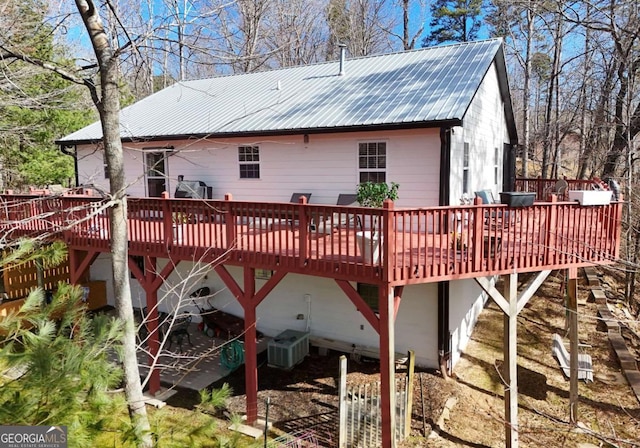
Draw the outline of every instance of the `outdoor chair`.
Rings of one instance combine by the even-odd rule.
[[[284,228],[287,224],[291,229],[297,225],[298,221],[294,219],[285,217],[287,215],[280,217],[262,217],[251,219],[249,220],[248,224],[255,226],[255,228],[263,230],[274,230]],[[312,194],[313,193],[293,193],[289,202],[297,204],[302,196],[306,197],[308,203]]]
[[[169,351],[174,341],[178,346],[179,350],[182,351],[182,345],[185,337],[190,345],[193,346],[190,338],[189,327],[192,320],[192,315],[185,311],[181,311],[175,316],[168,316],[164,322],[163,327],[163,334],[166,334],[168,339],[168,347]]]
[[[329,216],[323,217],[319,217],[311,221],[310,230],[320,233],[330,234],[338,228],[350,225],[354,222],[355,216],[352,214],[340,212],[335,212]],[[357,203],[357,194],[339,194],[336,205],[343,206],[351,206]]]
[[[509,222],[509,212],[507,211],[497,210],[499,211],[489,211],[485,212],[485,224],[488,226],[495,225],[499,223],[503,226],[507,226]],[[500,204],[500,202],[495,199],[491,190],[485,189],[486,190],[474,191],[475,197],[482,199],[482,204],[490,205],[495,204]]]
[[[570,378],[570,356],[564,344],[561,336],[557,334],[553,334],[553,340],[552,353],[557,360],[566,378]],[[593,381],[593,368],[591,355],[584,353],[578,353],[578,379],[586,382]],[[579,344],[579,347],[589,347],[586,345]]]
[[[495,198],[492,191],[487,189],[483,190],[477,191],[474,192],[475,196],[475,197],[479,197],[482,201],[483,204],[496,204],[500,202],[495,199]]]
[[[190,339],[189,326],[192,320],[192,316],[186,312],[181,312],[175,317],[165,312],[158,311],[157,318],[158,338],[161,342],[166,336],[168,339],[168,350],[174,342],[178,344],[180,350],[182,350],[182,345],[185,337],[189,344],[193,345]],[[139,338],[142,342],[146,342],[149,336],[148,315],[147,306],[140,311],[141,324],[139,328]]]
[[[293,193],[290,200],[291,203],[298,203],[300,198],[304,196],[307,200],[307,203],[309,203],[312,193]]]

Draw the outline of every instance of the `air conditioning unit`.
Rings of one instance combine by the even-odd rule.
[[[309,333],[289,329],[281,333],[273,339],[268,342],[268,365],[274,367],[285,369],[290,369],[294,366],[302,361],[309,351]]]

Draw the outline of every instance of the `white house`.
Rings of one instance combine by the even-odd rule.
[[[232,192],[234,200],[288,202],[293,192],[309,192],[311,204],[335,204],[340,193],[355,193],[357,184],[366,180],[396,182],[400,185],[396,208],[457,205],[464,196],[485,188],[497,192],[509,186],[513,175],[512,149],[517,140],[501,39],[466,43],[289,68],[177,83],[126,108],[120,113],[130,197],[157,197],[165,190],[173,195],[179,177],[205,182],[216,199]],[[418,365],[437,367],[446,361],[451,368],[466,345],[486,296],[472,279],[408,285],[404,290],[396,321],[395,352],[415,349]],[[380,345],[377,333],[331,279],[292,273],[279,283],[257,309],[257,329],[272,337],[286,329],[309,330],[312,339],[327,338],[366,354]],[[178,298],[203,285],[217,292],[213,300],[216,307],[242,317],[243,309],[218,275],[194,261],[181,264],[169,277],[158,294],[166,297],[159,309],[188,308],[188,303],[178,304]],[[100,123],[95,123],[59,140],[59,144],[76,153],[79,183],[109,188],[100,142]],[[91,278],[110,280],[109,253],[100,255],[91,267]],[[378,294],[365,285],[352,284],[376,311]],[[132,291],[144,306],[145,293],[133,280]],[[229,266],[229,272],[240,282],[243,269]],[[197,269],[195,280],[180,282]]]

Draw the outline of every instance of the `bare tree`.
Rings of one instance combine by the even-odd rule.
[[[537,2],[526,0],[522,2],[509,2],[500,0],[493,2],[486,16],[487,21],[493,30],[493,34],[504,38],[507,43],[507,54],[521,67],[522,91],[521,114],[522,158],[522,174],[524,178],[529,178],[529,159],[532,151],[531,144],[531,113],[532,93],[531,84],[532,80],[534,47],[536,35]]]
[[[390,35],[400,40],[403,50],[411,50],[416,47],[416,43],[423,33],[426,15],[426,2],[422,0],[413,1],[409,0],[395,0],[400,7],[402,15],[402,35],[398,34],[393,28],[386,30]],[[417,22],[417,29],[412,33],[411,29],[412,27],[410,21]]]
[[[321,61],[324,54],[323,50],[328,36],[328,28],[323,20],[317,20],[324,15],[324,2],[319,0],[273,0],[265,18],[265,26],[266,32],[264,38],[266,51],[273,56],[270,66],[283,67],[307,64]]]
[[[120,97],[117,58],[103,25],[95,4],[90,0],[76,0],[76,4],[91,40],[99,68],[100,82],[100,95],[91,83],[93,97],[100,115],[103,134],[103,141],[106,160],[110,175],[110,188],[111,198],[114,204],[110,209],[112,267],[114,282],[114,291],[119,318],[124,322],[123,350],[123,360],[125,392],[133,425],[140,438],[139,447],[153,446],[140,380],[140,376],[136,355],[136,339],[128,267],[128,240],[126,186],[122,145],[120,137]]]
[[[379,1],[367,0],[330,0],[327,9],[327,19],[331,33],[327,49],[327,58],[331,59],[337,57],[337,44],[345,44],[350,55],[355,56],[364,56],[378,53],[392,48],[387,30],[393,29],[394,20],[390,10],[390,1],[386,0]]]

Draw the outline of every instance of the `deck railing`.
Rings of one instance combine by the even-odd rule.
[[[585,207],[569,202],[537,202],[531,207],[509,208],[504,205],[482,205],[397,209],[389,201],[383,209],[306,204],[250,202],[246,201],[145,198],[128,198],[129,250],[131,254],[212,262],[220,258],[229,263],[267,269],[283,268],[293,272],[373,283],[388,281],[399,285],[514,272],[536,271],[600,263],[610,263],[619,256],[621,203]],[[2,195],[1,200],[0,224],[4,241],[22,236],[60,238],[76,249],[109,251],[110,227],[106,202],[96,198]]]
[[[514,185],[515,191],[526,192],[536,192],[536,200],[541,201],[548,201],[551,194],[555,194],[556,185],[559,179],[522,178],[517,178]],[[568,190],[591,190],[594,185],[594,181],[585,179],[563,179],[567,182]],[[565,193],[563,193],[559,195],[559,200],[566,200],[567,198]]]

